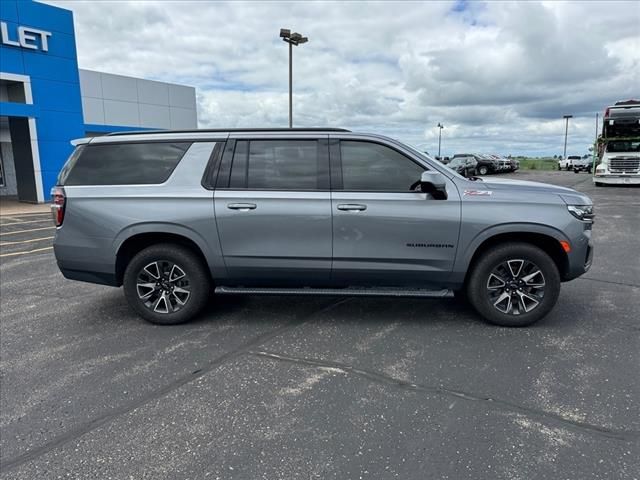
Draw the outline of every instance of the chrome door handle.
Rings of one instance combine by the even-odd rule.
[[[252,203],[229,203],[228,205],[227,203],[227,208],[235,210],[246,211],[252,210],[256,209],[257,205]]]
[[[338,204],[336,209],[343,211],[362,211],[366,210],[367,206],[362,204]]]

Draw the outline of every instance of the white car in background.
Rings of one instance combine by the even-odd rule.
[[[572,170],[573,165],[573,161],[581,161],[582,157],[578,156],[569,156],[565,159],[561,158],[558,162],[558,170],[563,170],[561,169],[568,170],[566,171]]]

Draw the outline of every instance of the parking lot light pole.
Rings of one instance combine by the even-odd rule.
[[[441,139],[442,129],[444,128],[444,124],[443,126],[440,122],[436,125],[439,129],[439,133],[438,152],[438,158],[441,158]]]
[[[290,29],[280,29],[280,36],[285,42],[289,44],[289,128],[292,128],[292,51],[292,47],[308,42],[308,38],[303,36],[297,32],[291,33]]]
[[[565,115],[562,117],[566,120],[565,133],[564,147],[563,156],[563,160],[566,160],[567,139],[568,131],[568,127],[569,119],[573,117],[573,115]]]

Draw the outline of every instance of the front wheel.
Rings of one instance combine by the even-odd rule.
[[[498,246],[485,253],[473,268],[467,284],[467,292],[470,303],[489,323],[509,327],[522,327],[530,325],[544,317],[554,306],[558,298],[560,290],[560,277],[557,267],[549,255],[536,246],[524,243],[512,243]]]
[[[148,247],[135,255],[126,268],[123,281],[124,292],[129,305],[142,317],[153,324],[172,325],[183,323],[189,320],[202,310],[209,298],[211,285],[210,277],[201,259],[189,249],[176,244],[159,244]]]
[[[478,166],[478,171],[479,175],[487,175],[488,171],[488,168],[485,166],[480,166],[479,168]]]

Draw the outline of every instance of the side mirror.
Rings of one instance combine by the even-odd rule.
[[[441,173],[433,171],[424,171],[421,176],[420,183],[420,187],[422,192],[430,194],[435,200],[447,200],[446,183],[445,177]]]

